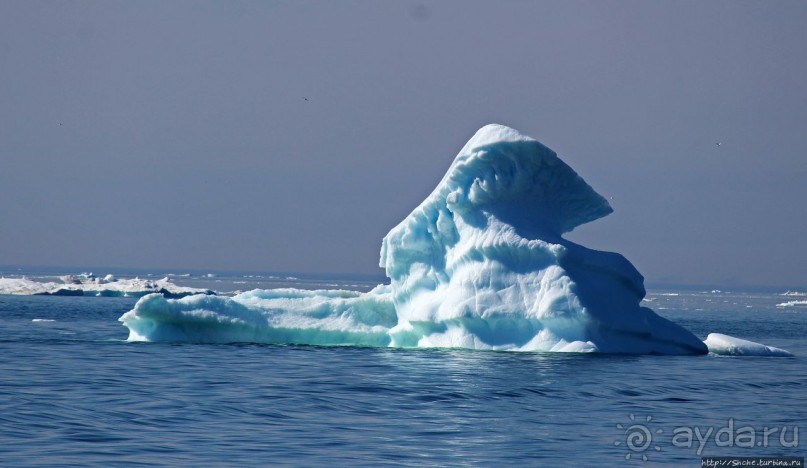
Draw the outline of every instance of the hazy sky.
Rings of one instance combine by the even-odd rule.
[[[571,232],[569,238],[586,246],[625,254],[651,282],[805,286],[807,272],[807,1],[551,2],[271,1],[103,1],[0,1],[0,264],[55,265],[382,274],[377,265],[381,238],[432,190],[466,140],[482,125],[493,122],[510,125],[550,146],[612,204],[616,213]]]

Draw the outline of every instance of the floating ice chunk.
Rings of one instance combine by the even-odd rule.
[[[25,277],[21,278],[0,278],[0,294],[23,295],[27,295],[42,294],[48,291],[60,288],[64,286],[63,284],[54,282],[44,283],[31,280]]]
[[[794,356],[789,352],[782,349],[722,334],[716,333],[710,333],[704,343],[708,346],[709,352],[720,355],[741,356],[766,356],[789,357]]]

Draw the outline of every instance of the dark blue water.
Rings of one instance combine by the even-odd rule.
[[[700,466],[700,455],[758,456],[771,455],[805,456],[806,432],[794,437],[794,428],[807,432],[807,309],[774,307],[789,298],[768,294],[678,292],[679,296],[653,294],[648,305],[700,335],[721,332],[782,347],[796,354],[796,358],[621,356],[575,355],[444,350],[411,350],[250,345],[186,345],[126,343],[127,330],[116,321],[135,301],[121,298],[32,297],[0,296],[0,462],[3,466],[72,464],[85,466],[134,465],[447,465],[612,466],[641,463],[644,454],[652,465]],[[673,442],[673,433],[715,430],[751,426],[757,433],[753,446],[719,447],[712,434],[704,444]],[[628,441],[628,427],[640,425],[651,433],[647,444]],[[764,428],[777,428],[778,432],[763,442]]]

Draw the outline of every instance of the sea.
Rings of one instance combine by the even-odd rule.
[[[0,466],[622,466],[701,466],[704,457],[804,457],[807,446],[807,314],[806,297],[782,295],[786,290],[724,290],[692,287],[673,289],[650,289],[644,304],[703,338],[714,331],[789,350],[795,357],[643,356],[475,351],[459,349],[404,349],[275,345],[243,343],[209,345],[126,342],[128,331],[117,319],[134,306],[137,298],[0,295]],[[284,287],[370,290],[376,282],[334,275],[322,278],[278,274],[173,272],[171,277],[179,285],[209,288],[227,294],[253,289]],[[29,277],[51,281],[62,272],[28,272]],[[162,278],[167,272],[141,272],[140,277]]]

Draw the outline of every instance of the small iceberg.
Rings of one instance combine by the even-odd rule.
[[[761,356],[784,357],[793,357],[792,353],[782,349],[718,333],[711,333],[704,342],[707,346],[710,353],[719,355],[736,356]]]

